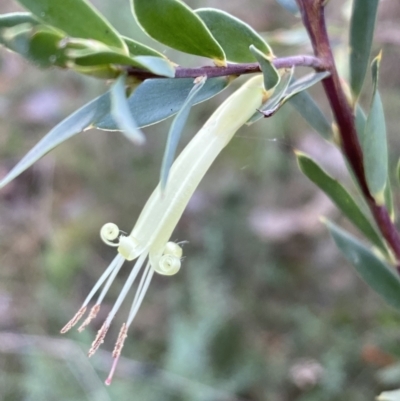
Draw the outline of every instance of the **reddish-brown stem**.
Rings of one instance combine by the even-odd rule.
[[[393,251],[398,261],[400,261],[400,237],[398,232],[391,220],[385,206],[378,205],[369,190],[366,179],[364,167],[362,150],[357,135],[353,111],[344,93],[335,64],[325,24],[323,0],[297,0],[304,25],[309,35],[314,51],[315,56],[322,61],[323,69],[328,71],[332,74],[322,81],[323,86],[333,112],[338,127],[340,138],[342,151],[349,163],[359,183],[362,192],[369,206],[376,223],[387,242]]]
[[[196,78],[200,76],[217,77],[235,75],[241,75],[260,72],[260,67],[258,63],[247,63],[243,64],[228,64],[224,67],[211,66],[207,66],[192,68],[187,68],[178,66],[175,71],[175,78]],[[297,66],[310,67],[316,69],[323,70],[324,67],[320,60],[316,57],[307,55],[298,55],[300,56],[295,56],[279,58],[275,58],[272,62],[276,68],[289,68],[293,66]],[[128,67],[127,72],[129,76],[134,76],[140,79],[155,78],[162,78],[162,77],[144,70],[132,67]]]

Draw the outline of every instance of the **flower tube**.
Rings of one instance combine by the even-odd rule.
[[[263,86],[263,77],[259,75],[249,80],[226,100],[219,107],[181,153],[172,165],[167,185],[163,193],[160,184],[156,187],[142,211],[130,235],[122,234],[116,224],[108,223],[101,228],[101,237],[105,243],[118,248],[118,254],[100,278],[73,319],[60,331],[64,333],[73,327],[84,314],[91,299],[104,284],[103,288],[88,316],[78,330],[83,330],[98,313],[102,301],[125,260],[137,260],[113,307],[96,337],[89,351],[89,356],[93,355],[103,341],[111,322],[128,293],[141,269],[145,266],[127,321],[123,324],[113,352],[114,364],[105,384],[110,384],[127,333],[148,288],[154,272],[164,275],[172,275],[177,273],[181,267],[182,248],[169,240],[193,193],[217,156],[228,143],[236,132],[254,113],[266,99],[266,92]]]

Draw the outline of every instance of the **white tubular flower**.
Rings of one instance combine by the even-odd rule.
[[[125,236],[114,223],[108,223],[103,226],[100,233],[102,240],[108,245],[117,247],[118,254],[94,286],[77,313],[60,332],[66,333],[81,319],[94,295],[103,287],[87,318],[77,330],[82,331],[98,313],[103,299],[125,260],[131,261],[137,259],[112,309],[98,333],[89,351],[91,357],[103,342],[110,324],[133,284],[141,268],[145,265],[126,323],[123,324],[113,352],[114,363],[105,384],[110,383],[129,328],[141,304],[154,272],[164,275],[175,275],[181,267],[182,249],[179,245],[169,240],[189,200],[203,177],[217,156],[228,143],[236,132],[254,113],[261,105],[266,95],[263,85],[263,77],[259,75],[249,80],[225,101],[219,107],[181,153],[171,168],[168,183],[162,194],[160,186],[155,189],[142,211],[131,233]]]

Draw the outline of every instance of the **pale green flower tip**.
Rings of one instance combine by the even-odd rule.
[[[119,240],[118,252],[127,260],[129,261],[133,260],[139,255],[138,248],[139,243],[138,242],[134,237],[130,236],[121,236]]]

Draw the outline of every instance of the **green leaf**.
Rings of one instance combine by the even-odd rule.
[[[108,22],[90,3],[85,0],[64,0],[60,1],[48,0],[18,0],[21,4],[35,15],[38,19],[63,31],[70,36],[85,39],[94,39],[107,45],[115,47],[127,53],[127,48],[124,42],[118,33]]]
[[[133,93],[128,100],[129,106],[135,120],[139,127],[150,125],[163,120],[177,113],[181,108],[193,86],[193,78],[183,78],[181,79],[150,79],[143,82]],[[230,82],[229,78],[222,77],[220,78],[211,78],[206,81],[203,87],[194,99],[193,104],[202,102],[214,96],[226,88]],[[105,130],[117,130],[118,127],[109,113],[93,125],[97,128]]]
[[[332,127],[330,122],[327,119],[325,115],[316,103],[310,94],[306,91],[302,91],[289,99],[289,102],[310,125],[317,132],[326,140],[331,140],[333,135]]]
[[[296,0],[276,0],[281,6],[293,14],[298,15],[299,15],[299,9],[297,5]]]
[[[215,60],[218,65],[225,65],[225,58],[224,51],[212,35],[207,27],[201,19],[184,2],[177,0],[132,0],[133,10],[139,24],[148,35],[158,41],[170,47],[181,51],[187,53],[210,58]]]
[[[355,113],[355,120],[356,130],[361,144],[364,140],[366,122],[366,116],[362,108],[359,103],[356,104]]]
[[[350,38],[349,42],[350,50],[350,86],[357,99],[361,91],[368,67],[372,44],[378,5],[379,0],[353,0],[353,7],[350,28]]]
[[[230,61],[240,63],[254,62],[258,59],[249,49],[250,45],[254,45],[265,56],[273,56],[272,51],[269,46],[259,34],[249,25],[237,18],[223,11],[212,8],[203,8],[195,10],[196,14],[200,17],[210,31],[213,36],[221,46],[225,53],[226,59]]]
[[[393,197],[392,188],[390,180],[390,179],[389,175],[388,178],[387,182],[385,186],[384,195],[384,201],[390,217],[390,218],[393,223],[396,219],[396,215],[394,207]]]
[[[42,138],[0,182],[0,188],[7,184],[46,154],[64,141],[81,132],[93,128],[117,131],[119,127],[112,117],[110,112],[111,108],[110,94],[107,92],[82,107],[61,122]],[[132,94],[128,100],[130,111],[138,127],[150,125],[176,114],[182,106],[193,86],[193,79],[161,79],[145,80]],[[226,78],[212,78],[207,80],[204,86],[196,96],[193,102],[195,104],[202,102],[214,96],[226,88],[230,81]]]
[[[396,390],[382,392],[377,398],[376,397],[377,401],[400,401],[400,389]]]
[[[111,114],[125,136],[134,143],[140,145],[145,142],[145,136],[138,128],[129,108],[126,96],[125,84],[126,78],[122,73],[112,86],[110,90],[111,108]]]
[[[366,127],[367,119],[363,110],[358,102],[355,109],[355,123],[358,136],[361,144],[366,143],[367,139],[366,138]],[[387,181],[385,186],[384,195],[384,202],[388,210],[391,220],[395,221],[396,216],[394,208],[392,189],[389,175],[388,173]]]
[[[63,49],[59,49],[59,43],[63,36],[62,34],[47,26],[39,25],[32,27],[31,23],[24,23],[11,28],[5,28],[0,31],[0,43],[13,51],[18,53],[38,66],[44,68],[56,65],[56,66],[65,67],[67,60]]]
[[[203,77],[196,82],[190,91],[181,108],[175,117],[171,125],[168,135],[166,147],[163,158],[160,176],[161,189],[164,190],[166,186],[170,169],[172,165],[175,155],[178,143],[185,125],[195,98],[206,82],[206,77]]]
[[[253,123],[264,116],[265,117],[270,117],[278,110],[288,101],[294,96],[312,86],[328,76],[329,76],[329,72],[321,72],[319,73],[315,73],[309,74],[299,79],[292,82],[287,86],[284,92],[280,89],[285,86],[280,84],[276,87],[274,92],[279,93],[279,98],[276,96],[271,97],[261,108],[257,115],[253,115],[253,117],[247,123]],[[274,102],[270,101],[274,98]]]
[[[117,49],[109,47],[97,41],[71,38],[65,41],[65,44],[67,48],[66,53],[69,58],[73,59],[76,65],[81,66],[93,66],[111,64],[125,65],[132,66],[146,70],[158,75],[168,77],[175,77],[175,70],[171,62],[164,58],[156,56],[139,55],[135,57],[128,56]]]
[[[385,253],[387,252],[385,245],[380,237],[368,219],[348,192],[340,183],[329,175],[313,160],[305,154],[301,152],[296,152],[298,163],[301,171],[328,196],[343,214],[378,248]]]
[[[355,267],[357,272],[365,282],[389,304],[397,309],[400,309],[400,280],[395,270],[390,266],[385,263],[379,258],[368,248],[351,235],[330,222],[326,220],[324,222],[327,226],[336,244],[350,263]]]
[[[166,59],[158,57],[150,56],[138,56],[133,59],[137,62],[145,69],[157,75],[172,78],[175,76],[175,70],[171,62]]]
[[[146,70],[160,76],[163,76],[171,78],[175,76],[175,70],[170,62],[163,58],[151,56],[139,56],[132,58],[123,54],[112,51],[98,51],[96,52],[84,50],[71,50],[66,54],[79,66],[93,66],[109,64],[116,64],[132,66]]]
[[[37,25],[38,21],[33,17],[31,13],[25,12],[14,12],[16,13],[12,13],[4,14],[0,15],[0,30],[4,28],[9,28],[13,27],[17,25],[28,23],[32,25]]]
[[[371,67],[374,87],[370,111],[366,121],[365,132],[361,143],[363,151],[365,172],[368,185],[371,192],[378,202],[382,204],[384,200],[384,192],[385,186],[388,180],[388,149],[387,145],[385,120],[383,107],[379,93],[377,89],[380,58],[380,55],[374,59]]]
[[[165,58],[165,56],[154,49],[151,48],[145,45],[130,38],[123,36],[122,37],[123,39],[128,48],[129,52],[131,56],[152,56],[156,57]]]
[[[90,127],[92,123],[109,112],[110,106],[109,94],[107,93],[92,101],[75,112],[60,123],[55,127],[33,147],[11,171],[0,182],[0,188],[3,187],[24,171],[51,150],[61,143],[70,138],[74,135]]]
[[[289,100],[289,99],[302,91],[306,90],[330,75],[331,74],[327,71],[324,72],[312,73],[305,76],[291,83],[285,95],[285,101]]]
[[[263,53],[258,49],[252,45],[250,45],[249,49],[252,54],[259,64],[264,78],[264,87],[266,90],[270,90],[274,88],[278,85],[280,81],[280,77],[279,73],[272,63],[270,58]]]

